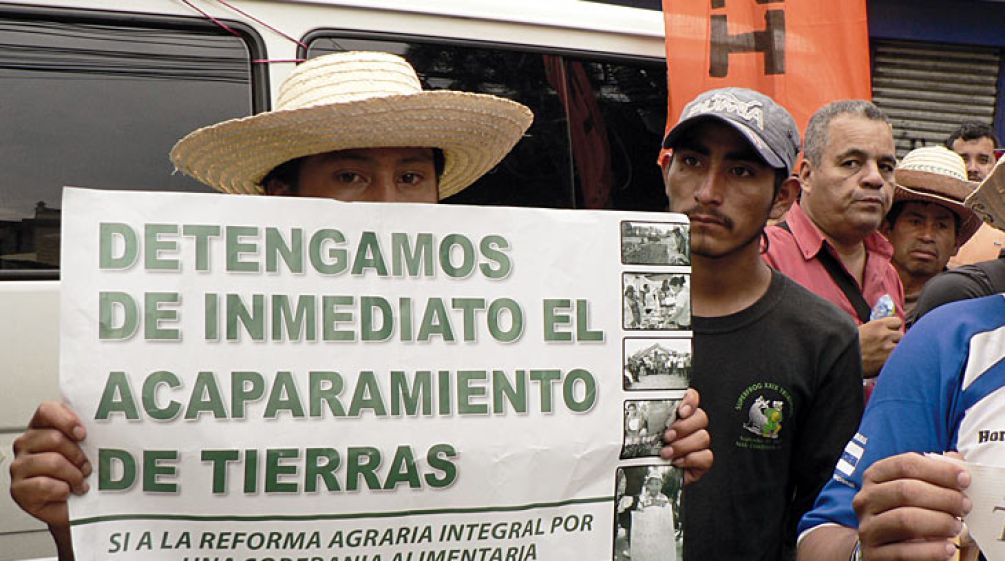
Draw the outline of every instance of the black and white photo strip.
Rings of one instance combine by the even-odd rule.
[[[692,362],[692,353],[691,340],[687,338],[630,338],[623,339],[623,389],[628,390],[684,390],[690,386]]]
[[[680,521],[680,507],[683,471],[670,465],[621,466],[616,470],[613,560],[618,561],[670,561],[682,559],[683,538]]]
[[[654,399],[652,400],[633,400],[624,402],[624,434],[622,450],[620,455],[620,459],[629,459],[647,457],[658,457],[663,443],[662,437],[664,432],[674,421],[677,407],[681,399]]]
[[[621,225],[621,233],[622,263],[628,265],[663,265],[690,266],[690,252],[689,225],[685,223],[649,222],[623,221]]]
[[[623,298],[623,328],[627,330],[656,330],[675,331],[691,329],[690,281],[690,275],[685,273],[656,273],[628,272],[622,274]]]

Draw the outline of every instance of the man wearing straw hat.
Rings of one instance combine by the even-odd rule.
[[[966,163],[958,154],[942,146],[930,146],[916,149],[908,153],[895,170],[896,187],[893,204],[880,231],[887,236],[894,248],[892,262],[904,286],[905,298],[905,313],[908,325],[914,322],[914,306],[926,283],[945,269],[948,261],[957,251],[979,228],[981,221],[974,212],[962,205],[965,198],[978,184],[968,180]]]
[[[225,193],[324,197],[349,202],[437,202],[466,188],[501,161],[523,135],[533,119],[530,110],[519,103],[489,95],[450,91],[423,91],[413,68],[402,57],[380,52],[351,52],[322,56],[298,66],[280,88],[274,111],[223,122],[194,131],[176,144],[169,157],[181,171]],[[61,402],[45,402],[38,407],[26,432],[14,442],[15,458],[11,464],[11,495],[23,510],[49,525],[61,561],[73,559],[66,502],[69,495],[87,492],[92,466],[77,444],[87,436],[76,414]],[[668,445],[660,452],[676,466],[684,468],[687,481],[698,479],[712,464],[706,415],[698,406],[698,393],[690,389],[678,409],[678,419],[665,434]]]
[[[171,151],[171,160],[180,171],[226,193],[316,196],[348,201],[436,202],[463,190],[499,163],[519,140],[534,118],[528,107],[496,96],[454,91],[423,91],[414,69],[402,57],[380,52],[351,52],[319,57],[299,66],[281,86],[275,110],[202,128],[181,139]]]
[[[1005,439],[997,438],[1005,428],[1005,363],[1002,359],[1005,300],[1000,294],[946,304],[919,319],[891,355],[856,434],[850,442],[815,505],[800,523],[799,559],[807,561],[840,561],[868,559],[949,559],[956,553],[962,524],[959,518],[970,510],[973,504],[965,493],[972,480],[964,467],[920,454],[927,452],[957,452],[970,463],[1005,467]],[[993,227],[1005,226],[1005,168],[1000,162],[965,203]]]

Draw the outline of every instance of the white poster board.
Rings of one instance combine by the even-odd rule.
[[[690,373],[690,313],[686,218],[669,214],[566,211],[403,204],[349,204],[313,199],[97,191],[67,188],[62,207],[61,391],[88,428],[84,449],[95,467],[88,493],[69,502],[77,560],[182,559],[300,560],[609,559],[616,556],[616,500],[639,493],[644,478],[661,477],[663,495],[679,496],[679,471],[666,468],[651,437],[672,421],[672,404],[683,395]]]
[[[972,502],[972,509],[962,517],[971,538],[975,541],[981,552],[988,561],[1005,561],[1005,468],[968,462],[948,456],[929,453],[927,456],[951,462],[964,467],[971,477],[971,484],[964,492]]]

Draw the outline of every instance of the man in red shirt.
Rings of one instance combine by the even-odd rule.
[[[858,325],[864,373],[867,377],[876,376],[902,335],[904,294],[898,274],[890,263],[894,248],[878,231],[893,200],[896,156],[892,125],[876,106],[867,101],[851,100],[831,103],[818,110],[811,118],[805,135],[804,158],[797,174],[803,191],[801,201],[788,212],[785,223],[768,228],[764,258],[768,264],[848,313]],[[887,307],[891,301],[893,305],[892,315],[871,320],[872,309]]]

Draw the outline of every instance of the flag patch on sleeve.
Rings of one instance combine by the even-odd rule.
[[[868,440],[863,434],[857,432],[847,444],[835,467],[836,474],[848,478],[852,477],[863,454]]]

